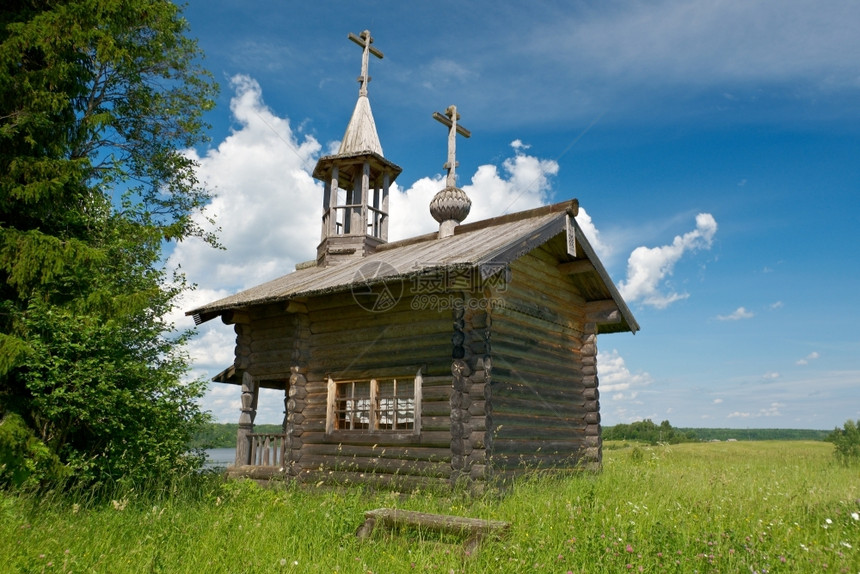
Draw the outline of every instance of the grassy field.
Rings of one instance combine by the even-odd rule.
[[[492,493],[474,499],[463,494],[421,492],[402,493],[370,492],[357,487],[339,489],[280,487],[264,489],[246,481],[225,483],[217,479],[195,485],[182,481],[166,492],[127,492],[108,502],[0,495],[0,572],[192,572],[199,573],[332,572],[377,573],[400,572],[726,572],[860,572],[860,471],[834,465],[831,443],[791,441],[681,444],[675,446],[606,448],[604,470],[599,475],[549,476],[538,474],[514,484],[504,494]],[[358,542],[353,533],[363,520],[363,511],[381,506],[510,521],[512,529],[504,539],[487,540],[473,556],[463,554],[462,538],[412,530],[398,532],[376,531],[370,539]]]

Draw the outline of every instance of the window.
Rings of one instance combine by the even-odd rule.
[[[371,382],[360,382],[350,381],[336,383],[335,415],[336,419],[335,428],[345,430],[371,429],[370,420],[370,412]]]
[[[421,371],[414,377],[401,377],[382,379],[335,381],[329,377],[328,386],[328,403],[326,427],[327,433],[338,431],[410,431],[417,435],[420,431]]]

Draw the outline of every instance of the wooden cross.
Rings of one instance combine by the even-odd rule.
[[[448,144],[448,154],[447,161],[442,167],[448,170],[446,181],[446,187],[456,187],[456,174],[455,170],[458,165],[456,161],[456,134],[458,133],[467,138],[471,136],[470,131],[457,124],[460,117],[454,104],[446,109],[445,116],[435,111],[432,118],[449,127]]]
[[[347,34],[349,39],[363,48],[363,52],[361,74],[358,79],[360,86],[359,96],[367,96],[367,84],[371,79],[368,73],[369,54],[372,54],[381,60],[384,57],[382,52],[371,46],[373,39],[370,34],[369,30],[365,30],[358,36],[352,33]]]

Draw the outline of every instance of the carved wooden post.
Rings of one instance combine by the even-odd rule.
[[[585,410],[585,442],[583,452],[582,461],[588,470],[598,470],[602,463],[602,441],[600,421],[597,364],[597,323],[585,323],[585,329],[581,351],[583,383],[584,389],[583,394]]]
[[[294,365],[291,369],[291,374],[288,393],[289,397],[287,411],[287,443],[284,463],[285,471],[289,474],[298,475],[298,465],[302,456],[303,434],[303,423],[305,419],[303,412],[306,405],[307,391],[307,380],[300,367]]]
[[[485,395],[490,373],[488,315],[476,305],[472,294],[466,293],[456,300],[453,311],[452,357],[452,391],[450,400],[452,473],[451,482],[455,483],[462,477],[475,481],[482,481],[489,477],[490,470],[487,457],[487,433],[489,417]]]
[[[464,451],[467,455],[465,467],[473,481],[483,481],[491,477],[491,468],[488,455],[491,451],[491,439],[488,432],[492,427],[491,401],[487,400],[491,378],[490,337],[490,317],[483,305],[469,304],[466,313],[466,342],[472,355],[471,366],[473,373],[469,376],[468,400],[463,400],[463,408],[467,409],[470,416],[470,434],[464,438],[465,446]],[[476,303],[473,298],[470,303]],[[481,303],[487,303],[485,298]]]
[[[237,435],[236,458],[235,464],[238,466],[250,464],[250,451],[249,436],[253,431],[253,423],[256,413],[255,409],[258,395],[259,387],[258,382],[247,371],[243,373],[242,383],[241,410],[239,421]]]
[[[468,426],[468,410],[463,409],[464,394],[468,393],[468,379],[472,372],[466,359],[467,351],[465,344],[465,316],[463,299],[452,293],[451,296],[454,303],[452,311],[453,324],[452,345],[452,390],[450,398],[451,465],[452,469],[451,480],[452,485],[456,483],[465,470],[465,438],[469,437]]]

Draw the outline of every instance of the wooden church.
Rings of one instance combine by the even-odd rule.
[[[638,331],[638,325],[576,221],[577,199],[463,225],[472,202],[456,184],[455,137],[468,136],[454,107],[433,116],[448,127],[448,180],[429,205],[440,231],[395,242],[388,242],[389,190],[402,169],[384,157],[367,96],[369,54],[383,58],[368,31],[348,37],[363,48],[359,97],[337,154],[319,159],[312,176],[324,183],[320,240],[316,260],[298,265],[292,273],[188,312],[198,324],[218,317],[236,329],[235,362],[212,380],[242,386],[236,462],[228,474],[259,479],[422,485],[490,480],[537,467],[600,467],[602,454],[597,362],[597,334]],[[282,434],[262,434],[253,432],[260,387],[284,390],[285,415]]]

